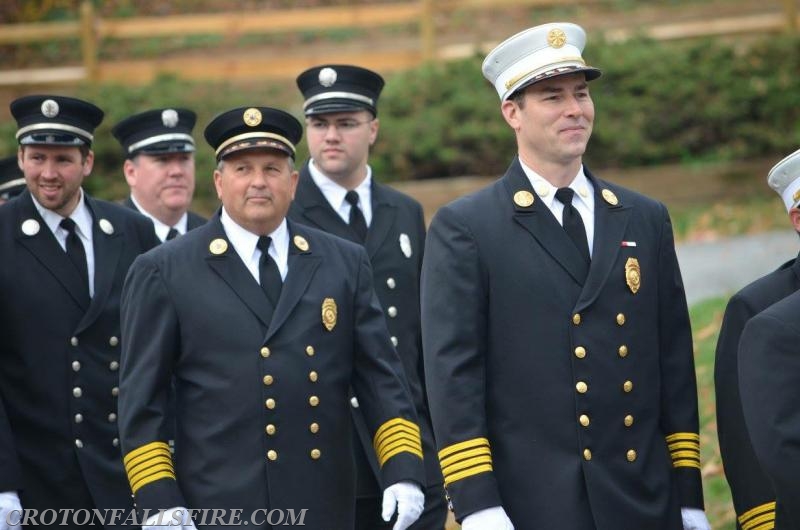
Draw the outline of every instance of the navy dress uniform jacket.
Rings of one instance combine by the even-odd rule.
[[[755,454],[773,485],[777,502],[775,510],[775,530],[800,530],[800,410],[797,406],[800,396],[800,292],[795,292],[748,320],[741,337],[738,353],[738,366],[743,413]]]
[[[422,318],[425,365],[432,419],[446,486],[458,519],[485,508],[502,504],[517,529],[682,529],[680,507],[702,507],[696,385],[689,318],[668,215],[664,205],[586,174],[595,189],[595,236],[589,276],[577,250],[548,208],[537,197],[516,158],[502,180],[440,209],[429,228],[422,280]]]
[[[205,224],[207,220],[203,217],[191,211],[187,211],[187,231],[194,229]],[[123,201],[123,205],[140,213],[141,213],[129,196],[128,198]]]
[[[354,388],[381,459],[383,479],[390,484],[404,479],[423,483],[422,456],[416,417],[405,382],[397,375],[401,369],[372,286],[372,274],[364,248],[291,221],[288,226],[292,239],[287,274],[275,314],[263,292],[226,238],[218,214],[205,225],[142,256],[132,267],[125,286],[122,309],[123,331],[133,336],[125,343],[121,380],[120,428],[126,467],[140,509],[173,507],[242,509],[242,520],[249,520],[257,510],[307,510],[304,521],[309,528],[347,529],[353,526],[355,499],[349,388]],[[175,376],[177,423],[174,465],[164,442],[165,391],[171,376]],[[265,520],[256,512],[256,523]]]
[[[22,478],[20,486],[21,505],[26,509],[67,508],[131,509],[131,494],[122,465],[117,426],[118,382],[122,335],[120,330],[119,307],[123,282],[129,266],[137,255],[158,244],[151,221],[118,205],[84,196],[93,218],[94,276],[95,293],[87,307],[82,300],[80,279],[66,254],[35,208],[30,194],[27,190],[0,209],[0,319],[5,330],[0,346],[0,390],[10,425]],[[39,230],[34,234],[22,232],[22,224],[30,220],[37,221]],[[0,471],[0,477],[7,477],[5,466]]]
[[[773,272],[747,285],[732,297],[727,305],[717,344],[715,364],[715,384],[718,438],[726,477],[730,487],[739,527],[748,530],[755,528],[766,521],[771,522],[775,516],[775,494],[770,480],[761,468],[752,447],[745,423],[739,389],[738,364],[738,349],[742,330],[749,319],[773,304],[800,289],[800,263],[794,258]]]
[[[425,389],[421,340],[419,286],[425,239],[425,223],[421,205],[412,198],[372,179],[372,220],[364,243],[372,266],[375,290],[382,307],[393,342],[401,358],[420,423],[426,472],[426,487],[442,485],[442,476],[436,457]],[[359,240],[354,231],[333,209],[310,175],[307,162],[301,170],[296,194],[287,216],[293,220],[355,242]],[[377,460],[361,412],[354,407],[354,422],[362,444],[357,450],[358,480],[358,494],[374,496],[381,492],[376,490]]]

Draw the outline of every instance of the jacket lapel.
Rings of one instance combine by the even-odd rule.
[[[514,220],[530,233],[553,258],[578,284],[583,285],[589,269],[583,258],[566,233],[547,207],[541,201],[534,192],[529,180],[520,166],[519,161],[515,158],[505,175],[503,179],[509,199],[514,207]],[[515,200],[515,195],[520,192],[527,197],[533,197],[533,202],[525,207],[526,203]]]
[[[123,227],[113,224],[104,213],[103,207],[86,195],[86,204],[92,214],[92,224],[94,263],[94,295],[91,301],[88,312],[84,316],[78,326],[77,332],[82,331],[94,322],[103,310],[110,294],[122,250],[122,244],[124,240]],[[107,233],[100,226],[102,220],[103,227],[112,233]]]
[[[586,169],[586,174],[594,187],[595,203],[595,227],[593,248],[591,264],[586,282],[576,305],[575,311],[581,311],[593,303],[599,294],[608,277],[620,251],[621,245],[628,223],[631,211],[629,206],[620,204],[612,205],[602,198],[602,190],[610,188],[605,183],[596,179]]]
[[[195,230],[204,231],[205,239],[209,247],[205,258],[207,263],[234,292],[263,324],[265,329],[268,328],[273,315],[273,309],[265,295],[236,252],[225,233],[220,220],[219,214],[216,214],[207,224]],[[219,240],[225,241],[223,245],[214,242]],[[224,246],[224,250],[220,251]]]
[[[332,207],[312,178],[308,169],[309,160],[301,170],[298,185],[295,201],[306,223],[332,234],[354,242],[359,242],[356,234]]]
[[[17,222],[16,238],[62,285],[84,313],[88,308],[85,301],[84,285],[77,272],[64,251],[34,206],[30,193],[26,189],[18,200],[19,214]],[[23,233],[23,224],[27,228]],[[31,228],[36,227],[35,233]]]
[[[277,307],[270,323],[265,340],[269,340],[284,323],[300,300],[322,260],[320,256],[313,254],[313,249],[309,246],[314,242],[299,225],[287,220],[291,239],[290,244],[288,263],[288,271]],[[305,241],[306,245],[302,245],[301,241]]]
[[[385,190],[384,186],[376,182],[373,176],[371,193],[372,211],[372,219],[367,234],[365,246],[371,260],[381,247],[395,221],[397,211],[397,207],[390,199]]]

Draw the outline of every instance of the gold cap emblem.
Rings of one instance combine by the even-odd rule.
[[[601,193],[604,200],[609,204],[613,206],[617,206],[619,202],[617,197],[611,190],[607,189],[603,189]]]
[[[333,298],[325,298],[322,304],[321,310],[322,322],[325,327],[328,331],[332,331],[336,324],[338,311],[337,306]]]
[[[299,235],[295,235],[293,238],[293,243],[299,250],[303,252],[308,251],[309,247],[307,240],[303,237]]]
[[[547,41],[549,46],[557,49],[563,47],[567,41],[567,37],[564,31],[558,28],[554,28],[549,31],[547,37]]]
[[[209,250],[212,254],[216,255],[220,255],[226,252],[228,245],[227,241],[221,238],[217,238],[212,241],[209,246]]]
[[[262,115],[260,111],[256,108],[250,108],[246,109],[243,115],[243,119],[245,124],[251,127],[254,127],[258,125],[262,122]]]
[[[530,206],[534,203],[534,199],[533,194],[526,190],[522,190],[515,193],[513,197],[514,202],[517,206],[526,208]]]
[[[641,273],[639,264],[637,259],[632,257],[627,259],[625,266],[625,277],[626,283],[633,294],[637,293],[641,284]]]

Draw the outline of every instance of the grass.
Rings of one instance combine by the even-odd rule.
[[[716,429],[716,413],[713,374],[716,343],[727,299],[723,298],[715,298],[697,304],[690,308],[690,317],[692,322],[699,401],[702,473],[706,512],[713,530],[736,530],[735,517],[729,488],[723,473]],[[455,530],[460,527],[450,518],[446,530]]]
[[[777,195],[769,191],[768,193],[737,199],[728,199],[710,204],[698,205],[676,205],[669,207],[673,223],[676,241],[704,241],[733,236],[753,234],[773,230],[790,230],[790,224],[787,213]]]

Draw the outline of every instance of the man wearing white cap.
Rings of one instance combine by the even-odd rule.
[[[717,423],[720,450],[726,477],[730,487],[739,525],[744,529],[763,522],[776,522],[775,493],[771,481],[762,468],[753,449],[743,413],[743,402],[739,390],[738,350],[742,331],[749,319],[773,304],[800,289],[800,262],[793,258],[774,271],[744,287],[728,301],[717,345],[715,365],[715,380]],[[800,151],[796,151],[779,162],[769,171],[767,180],[770,187],[780,195],[788,212],[789,220],[795,231],[800,232]]]
[[[800,530],[800,416],[797,405],[800,395],[800,353],[797,348],[800,341],[800,292],[795,292],[751,318],[744,327],[738,349],[741,404],[752,444],[752,449],[773,486],[762,494],[772,494],[773,501],[767,510],[761,509],[762,518],[739,519],[742,529],[771,528],[782,530]]]
[[[516,134],[518,154],[504,176],[490,186],[441,208],[431,224],[423,262],[422,297],[423,347],[431,413],[445,484],[456,515],[465,529],[707,529],[701,486],[697,399],[690,324],[668,213],[662,204],[593,176],[581,161],[595,120],[588,83],[601,75],[581,58],[586,33],[573,23],[552,23],[531,28],[504,41],[487,56],[482,71],[499,93],[503,117]]]

